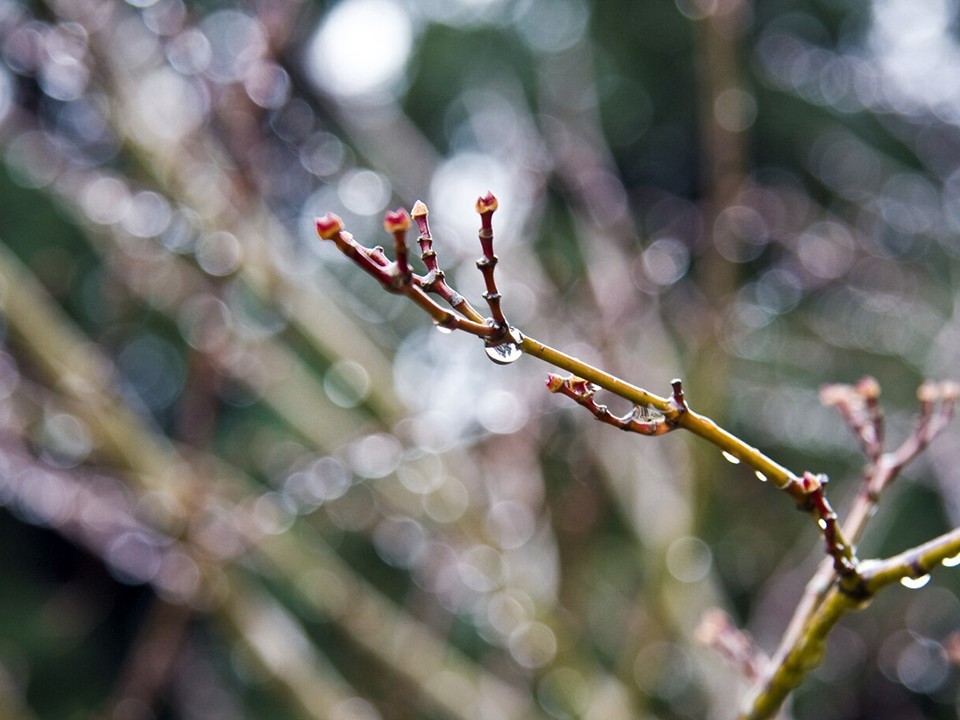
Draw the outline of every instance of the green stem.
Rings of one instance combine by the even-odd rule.
[[[664,414],[666,419],[706,440],[752,468],[777,487],[787,492],[799,502],[806,501],[807,495],[797,475],[773,460],[757,449],[720,427],[715,422],[686,408],[679,408],[670,400],[628,383],[608,373],[525,335],[520,345],[521,350],[549,364],[567,371],[638,405],[654,409]]]
[[[807,621],[788,652],[778,661],[759,692],[750,703],[749,709],[740,716],[739,720],[766,720],[776,713],[790,692],[798,686],[808,672],[819,665],[822,659],[828,634],[846,612],[865,607],[876,593],[886,586],[906,578],[918,578],[928,574],[937,566],[960,555],[960,528],[956,528],[921,545],[884,560],[865,561],[860,564],[860,586],[855,594],[845,592],[837,582],[833,583]]]

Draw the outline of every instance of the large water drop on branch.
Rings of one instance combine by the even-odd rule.
[[[511,327],[507,335],[507,340],[498,344],[485,344],[485,351],[489,359],[498,364],[505,365],[513,363],[522,356],[522,351],[518,344],[522,342],[523,337],[519,331]]]

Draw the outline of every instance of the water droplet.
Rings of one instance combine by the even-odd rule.
[[[928,584],[931,578],[932,577],[928,574],[916,578],[912,577],[903,577],[900,581],[903,586],[910,589],[918,589],[923,587]]]
[[[436,330],[443,334],[450,334],[454,331],[452,328],[445,326],[437,322],[434,323]]]
[[[942,565],[946,567],[955,567],[960,566],[960,554],[954,556],[946,558],[942,560]]]
[[[506,365],[514,362],[521,357],[522,353],[519,344],[523,339],[521,334],[516,328],[510,328],[508,334],[509,340],[496,345],[485,345],[485,351],[488,357],[497,364]]]
[[[738,464],[741,462],[739,458],[726,451],[722,451],[722,454],[725,459],[732,464]]]
[[[818,521],[818,525],[819,525],[821,529],[826,530],[828,525],[826,520],[822,518],[821,517]]]
[[[767,482],[768,480],[767,476],[763,473],[758,470],[754,472],[756,476],[761,482]]]

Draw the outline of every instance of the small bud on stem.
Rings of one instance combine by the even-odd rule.
[[[341,218],[333,213],[329,212],[315,219],[316,230],[319,237],[326,240],[334,239],[344,228],[344,224]]]
[[[433,248],[433,240],[430,232],[428,218],[428,206],[418,199],[411,210],[411,214],[418,227],[419,234],[418,241],[421,251],[421,259],[428,271],[427,275],[422,278],[421,285],[425,291],[435,293],[443,299],[452,307],[471,319],[477,321],[482,320],[482,316],[474,311],[467,301],[446,283],[444,272],[439,266],[437,255]]]
[[[478,234],[482,250],[482,256],[477,262],[477,266],[483,274],[486,290],[483,296],[487,303],[495,326],[506,332],[508,324],[501,308],[501,296],[498,290],[495,279],[495,269],[498,259],[494,253],[493,244],[492,215],[498,207],[498,202],[493,193],[489,192],[484,196],[479,197],[476,203],[476,209],[481,219],[481,227]]]
[[[384,288],[391,292],[406,295],[429,315],[439,327],[463,330],[486,340],[504,335],[500,329],[484,322],[482,316],[460,297],[448,289],[450,297],[440,294],[464,315],[464,318],[440,306],[425,293],[424,279],[413,274],[408,262],[405,234],[411,223],[410,217],[404,209],[387,213],[384,223],[386,230],[393,233],[397,260],[391,263],[380,247],[368,248],[355,242],[351,234],[344,231],[343,220],[330,212],[315,219],[317,234],[323,239],[333,240],[340,251],[362,269],[379,281]],[[423,212],[422,216],[425,222],[425,206],[416,209]],[[452,301],[458,299],[459,303]]]
[[[399,285],[409,285],[412,277],[412,271],[409,265],[407,256],[406,231],[410,228],[411,222],[410,217],[405,209],[401,208],[387,212],[384,219],[384,229],[393,235],[396,261],[396,280]]]

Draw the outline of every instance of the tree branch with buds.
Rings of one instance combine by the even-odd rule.
[[[818,665],[826,635],[845,611],[861,606],[873,593],[896,579],[925,576],[937,563],[960,553],[960,531],[953,532],[893,559],[860,562],[854,545],[878,496],[900,471],[940,433],[951,418],[960,387],[954,383],[926,384],[920,389],[921,410],[915,432],[895,451],[885,452],[884,420],[879,404],[879,386],[870,377],[853,386],[829,386],[821,391],[825,404],[835,405],[860,443],[869,461],[863,491],[847,522],[842,524],[826,496],[827,476],[806,471],[798,475],[688,406],[680,379],[673,381],[669,396],[661,396],[634,385],[526,335],[508,324],[494,272],[497,264],[492,219],[499,203],[491,192],[477,199],[481,256],[476,265],[483,276],[489,316],[485,317],[447,283],[436,253],[429,226],[427,205],[418,200],[409,215],[403,208],[386,213],[384,227],[394,237],[394,261],[388,260],[382,248],[361,246],[332,212],[316,219],[319,238],[333,241],[340,251],[392,293],[405,295],[432,318],[439,327],[467,332],[483,340],[488,357],[504,365],[527,353],[571,375],[547,374],[547,390],[570,398],[601,422],[640,435],[659,436],[682,428],[718,447],[729,461],[751,467],[756,477],[788,494],[815,522],[823,539],[826,559],[805,594],[776,654],[769,660],[741,633],[726,625],[703,642],[718,648],[755,680],[749,708],[742,717],[754,720],[771,717],[810,669]],[[424,275],[415,274],[409,264],[406,234],[411,226],[411,214],[417,225]],[[602,389],[633,404],[631,411],[618,416],[594,397]],[[451,308],[443,307],[429,296],[437,296]]]

